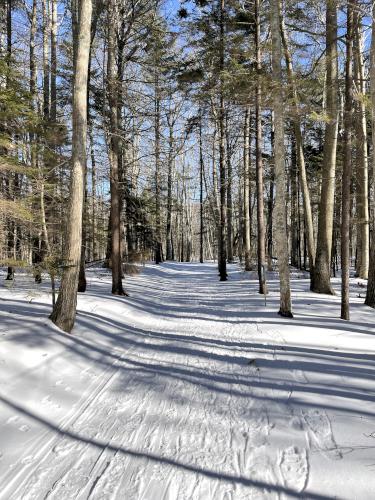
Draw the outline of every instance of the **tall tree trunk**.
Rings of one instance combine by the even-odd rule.
[[[29,85],[31,100],[32,111],[37,112],[37,72],[35,48],[36,46],[37,22],[37,0],[33,0],[30,22],[30,43],[29,62],[30,76]],[[30,133],[30,145],[31,151],[30,153],[32,170],[35,172],[37,168],[37,137],[34,131]],[[32,263],[35,264],[40,263],[39,238],[36,234],[32,238]],[[36,270],[35,275],[35,282],[41,282],[41,274],[39,270]],[[34,208],[37,212],[39,209],[38,203],[34,202]]]
[[[169,124],[169,140],[168,163],[167,188],[167,213],[166,236],[166,260],[172,260],[173,256],[172,245],[172,189],[173,173],[174,153],[174,149],[173,124]]]
[[[99,257],[98,247],[97,240],[97,230],[96,215],[97,211],[96,194],[97,196],[96,189],[97,177],[96,170],[96,160],[95,155],[93,135],[92,128],[92,123],[89,123],[90,152],[91,162],[91,182],[92,204],[92,216],[91,220],[92,244],[92,257],[95,262]]]
[[[244,188],[243,203],[243,210],[244,212],[243,217],[244,225],[243,223],[244,235],[244,249],[245,271],[251,271],[251,239],[250,216],[250,153],[249,155],[250,147],[250,108],[248,105],[245,110],[244,125],[244,138],[243,161],[243,184]]]
[[[49,8],[49,0],[43,0],[43,114],[45,119],[48,120],[50,112],[50,75],[49,52],[50,23]]]
[[[264,194],[263,171],[262,150],[262,142],[263,138],[262,129],[262,123],[261,102],[262,98],[261,65],[261,49],[260,45],[261,41],[260,36],[261,31],[260,6],[260,0],[255,0],[255,34],[256,62],[257,76],[256,85],[255,108],[256,138],[256,188],[257,210],[257,264],[259,287],[259,294],[267,294],[267,286],[265,276],[265,234],[264,211],[264,202],[263,198]]]
[[[56,123],[57,119],[57,91],[56,87],[57,79],[57,0],[51,0],[51,64],[50,99],[50,118],[52,123]]]
[[[81,249],[82,216],[84,193],[84,172],[86,165],[87,106],[87,89],[90,43],[90,33],[92,10],[92,0],[82,0],[79,19],[79,32],[77,50],[77,59],[74,77],[73,100],[72,164],[70,195],[67,217],[67,224],[65,238],[65,264],[62,276],[59,295],[50,318],[60,328],[69,333],[73,329],[76,313],[78,280]]]
[[[366,81],[364,73],[364,66],[362,50],[361,21],[361,15],[358,9],[353,12],[353,52],[354,72],[357,91],[357,96],[355,108],[356,164],[356,193],[357,225],[357,275],[363,279],[368,279],[369,253],[369,217],[368,194],[368,177],[367,138],[366,107],[365,101],[366,89]]]
[[[220,185],[220,215],[219,238],[219,269],[220,281],[227,281],[227,251],[226,236],[227,224],[226,201],[227,181],[225,159],[225,114],[223,80],[225,49],[225,0],[220,0],[220,79],[219,102],[219,163]]]
[[[294,110],[293,115],[293,125],[296,145],[296,153],[303,198],[303,202],[305,215],[305,230],[308,250],[310,274],[312,276],[315,260],[315,243],[313,221],[312,211],[310,197],[310,192],[307,177],[303,144],[302,126],[298,107],[299,101],[292,61],[289,49],[282,15],[281,22],[281,34],[289,83],[291,84]]]
[[[226,131],[227,171],[227,236],[227,259],[229,263],[233,263],[233,210],[232,187],[232,174],[233,176],[232,167],[232,152],[230,144],[229,124],[228,123],[229,118],[227,112],[226,117]]]
[[[291,152],[289,176],[290,180],[290,233],[291,247],[290,251],[291,257],[291,265],[298,268],[299,262],[299,256],[298,247],[299,243],[298,226],[298,190],[297,186],[298,182],[297,174],[296,153],[296,143],[294,135],[291,136]]]
[[[6,0],[6,26],[7,58],[7,63],[8,69],[10,69],[12,56],[12,0]],[[7,233],[7,244],[8,258],[13,259],[14,261],[15,241],[15,225],[14,221],[9,221],[9,225]],[[14,197],[14,191],[13,180],[10,176],[6,179],[6,183],[8,190],[7,194],[10,200]],[[14,266],[8,266],[6,280],[13,280],[14,276]],[[8,79],[10,71],[8,71],[6,82],[6,87],[8,87],[9,81]]]
[[[341,267],[342,271],[341,288],[341,319],[350,320],[349,307],[349,288],[350,266],[350,224],[351,198],[350,194],[351,188],[352,158],[352,126],[353,104],[353,78],[352,69],[353,47],[353,5],[352,0],[349,0],[347,4],[347,22],[346,45],[346,64],[345,87],[344,133],[343,169],[342,184],[342,200],[341,223]]]
[[[120,147],[119,140],[118,115],[118,88],[116,64],[116,58],[117,40],[116,31],[117,19],[116,0],[110,0],[108,15],[108,57],[107,62],[108,96],[110,129],[109,148],[110,170],[110,184],[111,204],[110,211],[111,233],[111,258],[112,280],[112,294],[117,295],[126,295],[123,288],[122,279],[123,269],[122,271],[121,232],[121,204],[119,162],[119,151]]]
[[[154,122],[155,144],[155,263],[158,264],[162,262],[162,253],[161,230],[161,202],[160,173],[160,139],[161,141],[160,132],[160,99],[159,68],[155,66],[155,77],[154,81],[155,97],[155,111]]]
[[[371,248],[369,270],[367,290],[365,304],[375,309],[375,205],[373,202],[371,210]],[[372,144],[372,148],[375,152],[375,0],[372,3],[372,33],[370,55],[370,79],[371,101]],[[375,187],[375,155],[373,154],[372,166],[373,172],[373,182]]]
[[[280,27],[280,5],[279,0],[272,0],[270,8],[271,12],[272,44],[272,67],[273,81],[275,85],[273,93],[274,126],[275,130],[274,151],[276,194],[275,215],[276,228],[275,232],[280,283],[280,304],[279,315],[286,317],[293,317],[291,301],[289,259],[286,221],[285,194],[285,156],[284,133],[284,102],[281,59],[282,61],[282,53]]]
[[[200,263],[204,263],[204,223],[203,190],[203,186],[204,164],[203,155],[202,132],[202,116],[200,113],[199,130],[199,147],[200,169]]]
[[[330,281],[332,240],[334,207],[337,136],[338,131],[337,72],[337,0],[327,0],[326,13],[326,109],[327,121],[325,129],[324,155],[323,160],[321,193],[320,198],[316,255],[311,284],[311,290],[318,293],[334,294]]]

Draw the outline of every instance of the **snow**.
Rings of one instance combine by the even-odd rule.
[[[77,322],[72,336],[62,333],[48,320],[50,297],[43,286],[31,293],[21,276],[12,288],[0,287],[0,499],[14,499],[216,499],[332,498],[365,500],[375,498],[375,311],[364,306],[357,280],[352,279],[351,322],[339,320],[340,298],[308,293],[308,278],[295,272],[292,280],[295,319],[282,319],[276,314],[278,303],[276,275],[269,275],[271,292],[264,306],[264,298],[257,294],[256,273],[243,273],[236,264],[229,266],[229,282],[219,283],[215,263],[167,264],[146,266],[140,275],[125,279],[130,298],[110,296],[110,277],[104,270],[90,270],[88,292],[79,295]]]

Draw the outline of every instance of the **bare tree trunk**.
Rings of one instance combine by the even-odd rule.
[[[295,77],[293,69],[292,59],[290,54],[282,15],[281,22],[281,34],[283,45],[287,71],[289,81],[292,87],[292,92],[294,109],[293,118],[294,135],[295,135],[297,159],[299,170],[302,191],[305,216],[305,230],[307,242],[309,259],[310,275],[312,275],[315,261],[315,243],[312,211],[311,207],[310,194],[307,177],[304,152],[303,147],[303,139],[301,121],[298,108],[299,100],[295,81]]]
[[[30,22],[30,49],[29,58],[30,74],[29,89],[30,87],[31,105],[32,109],[35,113],[37,110],[37,73],[35,48],[36,46],[37,22],[37,0],[33,0]],[[37,167],[37,136],[33,131],[30,135],[31,159],[31,166],[34,172],[36,171]],[[33,238],[32,261],[33,264],[39,264],[41,256],[39,249],[39,237],[35,235]],[[41,282],[41,275],[40,270],[36,269],[35,276],[35,282]],[[38,212],[39,208],[38,203],[34,203],[34,209]]]
[[[227,112],[226,117],[226,132],[227,172],[227,233],[227,259],[229,263],[233,263],[233,210],[232,187],[232,177],[233,173],[232,168],[232,152],[230,144],[229,124],[228,123],[229,118]]]
[[[108,93],[110,128],[109,148],[110,170],[110,182],[111,204],[110,212],[111,230],[111,258],[112,280],[112,294],[117,295],[126,295],[122,282],[122,277],[121,226],[121,203],[119,165],[119,146],[118,109],[118,96],[116,62],[117,37],[116,35],[117,17],[116,0],[111,0],[108,9],[108,58],[107,63]]]
[[[375,204],[373,203],[371,211],[371,248],[369,270],[367,290],[365,304],[375,309]],[[372,122],[371,120],[372,128],[372,148],[375,152],[375,3],[373,0],[372,5],[372,32],[370,56],[370,79]],[[375,187],[375,155],[373,154],[372,166],[373,168],[373,181]]]
[[[204,164],[203,155],[202,132],[202,116],[200,113],[199,130],[199,147],[200,169],[200,263],[204,263],[204,235],[203,233],[204,229],[203,194],[203,184]]]
[[[5,9],[6,13],[6,34],[7,46],[6,61],[8,68],[10,68],[12,56],[12,0],[6,0],[6,5]],[[15,225],[14,221],[9,221],[9,226],[7,232],[7,246],[8,258],[9,258],[14,260],[15,242]],[[8,189],[8,193],[7,194],[9,199],[12,199],[12,192],[14,194],[14,186],[12,189],[12,178],[9,176],[6,180],[6,185]],[[6,280],[14,280],[14,266],[8,266]],[[9,81],[9,77],[7,74],[6,81],[6,87],[8,87]]]
[[[351,188],[352,158],[352,126],[353,104],[353,80],[352,69],[353,47],[353,5],[352,0],[349,0],[347,4],[347,22],[346,45],[346,65],[345,88],[344,132],[344,145],[342,187],[341,236],[341,267],[342,271],[341,288],[341,319],[350,320],[349,307],[349,288],[350,266],[350,222],[351,200],[350,194]]]
[[[357,275],[363,279],[368,279],[369,253],[369,217],[368,194],[368,177],[367,138],[366,107],[365,101],[366,91],[366,81],[364,73],[364,67],[362,49],[361,24],[361,16],[358,10],[355,10],[353,14],[353,50],[354,72],[357,91],[357,96],[355,108],[356,164],[356,193],[357,225]]]
[[[77,295],[79,268],[81,254],[82,218],[84,191],[84,172],[86,164],[87,107],[87,89],[90,43],[90,33],[92,10],[92,0],[82,0],[80,13],[76,68],[74,76],[73,101],[72,167],[70,193],[65,240],[65,265],[61,281],[59,295],[50,318],[58,327],[69,333],[73,329],[76,313]]]
[[[326,108],[327,121],[325,131],[325,136],[321,192],[320,199],[316,256],[311,285],[311,290],[318,293],[334,294],[330,281],[334,204],[335,184],[336,156],[338,126],[337,79],[337,0],[327,0],[326,15]]]
[[[99,257],[96,230],[97,230],[96,217],[96,205],[96,181],[97,183],[96,174],[96,161],[95,156],[94,143],[92,129],[92,123],[89,126],[90,147],[91,167],[91,181],[92,203],[92,217],[91,221],[92,241],[92,257],[95,262]]]
[[[172,245],[172,183],[174,155],[173,147],[174,147],[173,126],[172,122],[169,126],[169,140],[168,163],[167,190],[167,213],[166,236],[166,260],[172,260],[173,256]]]
[[[226,236],[227,224],[226,201],[227,181],[225,159],[225,116],[224,97],[223,82],[225,39],[225,0],[220,0],[220,69],[219,112],[219,163],[220,185],[220,210],[219,243],[219,267],[220,281],[227,281],[227,253]]]
[[[50,75],[49,52],[50,18],[49,15],[49,0],[43,0],[43,112],[45,119],[48,119],[50,111]]]
[[[284,102],[281,61],[282,57],[280,26],[280,7],[279,0],[272,0],[271,5],[272,50],[272,65],[273,81],[275,85],[273,93],[274,126],[275,130],[274,151],[275,171],[276,193],[275,218],[276,226],[275,231],[280,282],[280,304],[279,315],[286,317],[293,317],[291,301],[288,246],[286,222],[285,191],[285,156],[284,133]]]
[[[291,136],[291,151],[289,175],[290,181],[290,234],[291,246],[290,250],[291,258],[291,265],[298,268],[299,262],[299,256],[298,247],[299,243],[298,224],[298,190],[297,186],[298,182],[297,174],[296,153],[296,143],[294,135]]]
[[[33,0],[31,16],[30,23],[31,21],[30,32],[30,51],[29,55],[30,75],[30,91],[32,108],[35,112],[36,108],[36,99],[37,71],[35,57],[36,57],[35,52],[36,39],[37,27],[37,0]]]
[[[250,156],[249,154],[250,146],[250,108],[248,105],[245,110],[244,127],[244,133],[243,166],[243,182],[244,188],[243,211],[244,211],[243,218],[244,223],[243,227],[244,231],[244,249],[245,271],[251,271],[251,241],[250,218],[250,164],[249,160]]]
[[[50,118],[52,123],[56,123],[57,119],[57,90],[56,86],[57,74],[57,0],[51,0],[51,66],[50,97]]]
[[[155,138],[155,263],[158,264],[162,262],[162,253],[161,230],[161,203],[160,196],[161,198],[160,179],[160,97],[159,76],[158,72],[159,68],[155,67],[155,79],[154,83],[155,91],[155,122],[154,126]]]
[[[260,0],[255,0],[255,36],[256,58],[257,79],[256,86],[255,111],[256,133],[256,171],[257,225],[257,263],[259,287],[259,294],[267,294],[267,287],[264,270],[265,262],[265,234],[264,211],[264,202],[263,198],[264,194],[263,171],[262,150],[262,141],[263,137],[262,130],[262,124],[261,103],[262,99],[261,66],[261,58],[260,35],[261,31],[260,8]]]

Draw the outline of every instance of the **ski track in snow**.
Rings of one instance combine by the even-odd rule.
[[[43,318],[48,313],[41,293],[36,314],[20,292],[14,300],[1,289],[0,297],[10,302],[2,309],[9,324],[1,329],[10,339],[10,349],[0,358],[6,365],[10,353],[25,346],[38,360],[26,368],[14,358],[14,375],[0,384],[1,401],[11,400],[39,420],[13,407],[3,420],[0,401],[0,435],[12,432],[21,448],[8,461],[0,439],[0,498],[8,500],[70,499],[213,500],[311,498],[354,498],[340,480],[359,463],[367,476],[354,489],[359,498],[366,500],[375,488],[373,473],[359,453],[367,447],[348,443],[345,427],[338,440],[335,434],[338,424],[331,418],[346,415],[345,425],[351,425],[353,414],[362,419],[356,396],[363,397],[369,429],[375,426],[368,399],[369,387],[359,385],[366,371],[371,383],[371,373],[355,352],[356,344],[350,346],[353,355],[336,359],[326,344],[319,344],[325,331],[308,325],[303,332],[298,319],[289,325],[275,315],[277,296],[272,290],[265,309],[261,297],[252,297],[248,277],[235,266],[230,266],[231,280],[225,284],[217,282],[215,265],[171,264],[146,267],[144,274],[126,280],[131,297],[119,300],[108,296],[109,276],[92,273],[88,293],[80,297],[76,329],[72,337],[62,335],[52,328],[42,340],[43,328],[51,328]],[[27,383],[27,373],[39,389],[30,400],[16,397],[21,386]],[[20,329],[17,318],[28,318],[30,333],[36,337],[34,344]],[[19,433],[32,436],[24,444]],[[334,394],[332,388],[336,383],[342,393]],[[6,317],[6,307],[14,307],[11,315]],[[47,347],[55,342],[54,351],[50,353]],[[43,388],[43,377],[48,381]]]

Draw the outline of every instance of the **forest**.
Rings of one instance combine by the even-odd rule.
[[[15,266],[33,267],[37,283],[43,271],[62,276],[60,293],[51,318],[67,332],[73,328],[77,290],[85,291],[85,264],[102,261],[112,269],[112,294],[124,295],[122,263],[153,259],[157,262],[217,259],[220,280],[227,280],[226,262],[241,261],[247,271],[257,267],[260,293],[266,293],[266,272],[277,261],[280,274],[280,315],[292,316],[289,265],[309,271],[312,292],[334,294],[329,277],[342,274],[342,319],[349,319],[349,274],[354,267],[356,276],[368,280],[366,304],[375,307],[375,263],[369,252],[373,221],[372,160],[372,114],[375,92],[371,68],[371,4],[328,2],[325,11],[321,2],[264,4],[234,1],[169,3],[112,1],[106,2],[21,2],[5,1],[1,13],[2,38],[1,197],[2,214],[1,235],[2,262],[8,266],[7,279],[12,281]]]
[[[375,327],[375,1],[350,0],[0,0],[0,318],[0,437],[0,483],[4,484],[4,498],[240,499],[245,498],[373,498],[374,384],[375,351],[370,341]],[[25,428],[32,443],[26,452],[23,448]]]

